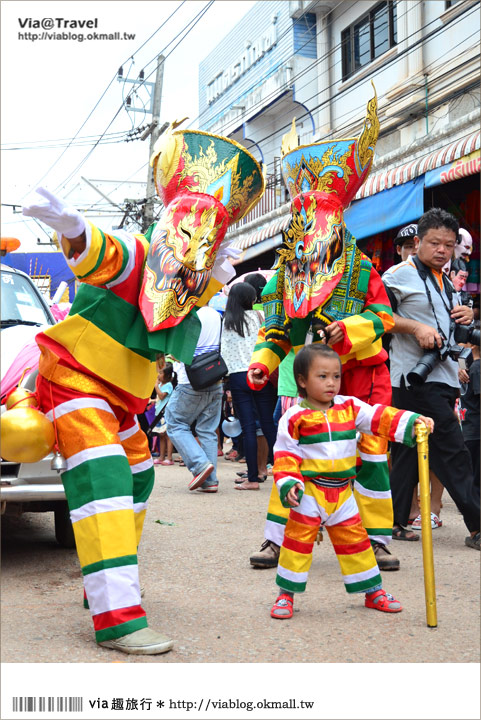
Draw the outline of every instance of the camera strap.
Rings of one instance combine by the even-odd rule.
[[[451,312],[453,308],[452,298],[454,289],[450,281],[447,277],[443,277],[443,285],[449,304],[449,308],[446,302],[439,286],[432,274],[431,269],[424,265],[416,255],[412,258],[417,270],[417,271],[425,286],[426,294],[428,300],[437,325],[438,332],[443,338],[445,335],[441,328],[437,317],[432,299],[431,293],[428,286],[427,279],[429,279],[439,295],[448,315],[450,319],[450,328],[449,337],[451,336],[453,329],[453,323],[451,319]]]

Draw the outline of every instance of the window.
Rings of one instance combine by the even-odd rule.
[[[380,56],[397,43],[397,13],[396,4],[391,0],[378,4],[356,22],[344,30],[341,35],[342,53],[342,68],[343,80],[345,80],[358,70]]]

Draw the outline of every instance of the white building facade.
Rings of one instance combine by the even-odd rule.
[[[393,263],[393,239],[399,227],[417,220],[426,209],[436,205],[453,212],[474,237],[474,250],[470,266],[470,291],[479,290],[480,46],[480,3],[473,0],[387,0],[379,3],[374,0],[301,0],[274,2],[263,0],[255,4],[238,25],[202,62],[199,69],[199,129],[229,136],[247,147],[266,167],[268,181],[265,197],[244,221],[230,229],[234,243],[243,250],[239,271],[270,267],[289,218],[289,206],[279,170],[281,140],[295,116],[300,143],[355,136],[362,128],[367,102],[373,94],[371,80],[376,88],[381,129],[371,174],[346,213],[346,224],[381,271]]]

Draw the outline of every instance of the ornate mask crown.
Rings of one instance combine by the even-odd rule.
[[[140,307],[148,329],[152,331],[169,328],[179,324],[196,305],[209,283],[217,253],[229,225],[240,220],[258,201],[264,192],[264,177],[260,165],[244,147],[234,141],[204,132],[191,130],[174,131],[174,123],[164,135],[160,137],[151,159],[157,191],[165,206],[162,215],[152,231],[140,297]]]
[[[379,129],[377,114],[377,98],[375,93],[367,107],[367,115],[359,138],[340,139],[299,146],[294,118],[291,131],[283,137],[281,163],[283,176],[292,201],[292,220],[284,235],[284,242],[279,251],[279,265],[283,270],[283,299],[285,311],[288,317],[305,317],[320,306],[339,282],[345,267],[343,210],[350,202],[367,177],[371,167]]]

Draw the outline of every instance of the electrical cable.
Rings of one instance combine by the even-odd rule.
[[[439,32],[445,31],[448,25],[433,29],[427,36],[422,37],[410,46],[392,58],[379,69],[373,73],[373,77],[384,71],[387,66],[397,61],[402,57],[411,53],[422,43]],[[323,60],[327,59],[330,55],[339,50],[341,43],[329,49],[325,55],[318,59],[299,74],[299,76],[310,71]],[[307,117],[314,112],[330,102],[329,99],[301,114],[300,119]],[[282,127],[273,132],[256,141],[258,143],[263,142],[275,136],[284,129]],[[439,18],[435,18],[420,28],[420,33],[434,23]],[[226,112],[231,105],[240,100],[237,98],[231,102],[229,106],[225,107],[217,113],[219,115]],[[240,124],[246,119],[247,113],[242,113],[236,119]],[[284,112],[285,115],[289,114],[289,121],[286,122],[285,129],[290,125],[292,111],[291,109]],[[459,22],[466,17],[466,13],[463,14],[454,19],[451,23]],[[316,98],[320,94],[319,92],[304,100],[304,104]],[[323,88],[323,92],[327,89],[331,90],[337,85],[339,81],[335,81],[330,86]],[[267,96],[257,105],[264,105],[268,103],[271,96]],[[363,105],[354,110],[350,110],[348,114],[362,110]],[[255,112],[255,104],[249,111],[249,115]],[[330,22],[338,21],[338,16]],[[473,13],[476,9],[475,5],[472,9]],[[298,77],[296,76],[290,81],[292,82]],[[272,96],[277,96],[277,90]],[[297,91],[301,90],[303,86],[300,86]],[[249,89],[242,93],[247,94]],[[339,63],[334,63],[333,68]],[[258,83],[250,88],[253,89]]]
[[[188,29],[185,34],[165,57],[165,60],[187,36],[196,25],[211,6],[215,0],[211,0],[198,14],[194,19],[184,27]],[[69,182],[82,167],[91,155],[99,143],[97,142],[87,154],[84,158],[70,174],[67,178],[57,185],[55,192],[57,192]],[[119,114],[123,106],[121,105],[109,123],[101,138],[106,133]],[[139,83],[145,82],[149,76]],[[171,41],[167,46],[172,45]],[[180,33],[176,36],[179,37]]]
[[[86,124],[101,102],[117,76],[117,73],[111,80],[99,99],[96,103],[79,129],[72,139],[74,140]],[[70,146],[69,144],[54,162],[42,176],[34,185],[34,187],[39,186],[60,160],[67,151]],[[181,8],[185,1],[185,0],[179,5],[175,9],[168,17],[150,37],[146,42],[148,42],[175,14]],[[30,190],[28,190],[21,199],[23,200],[29,194]],[[139,51],[145,44],[145,43],[140,46]]]

